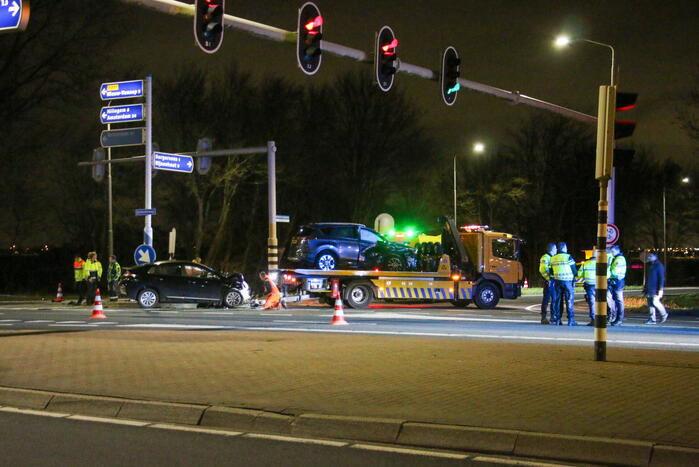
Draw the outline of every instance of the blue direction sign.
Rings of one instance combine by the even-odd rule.
[[[150,209],[136,209],[135,211],[135,215],[137,216],[141,216],[156,215],[156,211],[155,207]]]
[[[24,6],[22,0],[0,0],[0,31],[6,30],[17,29],[24,30],[28,21],[29,13],[29,5],[26,1]]]
[[[106,100],[117,99],[142,97],[144,89],[143,80],[131,80],[133,81],[128,81],[108,83],[103,83],[100,88],[100,96],[102,100]]]
[[[156,253],[152,246],[142,244],[135,249],[134,254],[134,260],[137,265],[149,264],[155,262],[156,258]]]
[[[159,152],[153,152],[153,168],[160,170],[179,172],[192,173],[194,164],[192,156],[165,153]]]
[[[101,147],[114,147],[140,145],[145,144],[145,128],[128,128],[130,129],[110,130],[101,131]]]
[[[128,105],[109,107],[102,107],[100,114],[100,119],[102,124],[139,121],[144,120],[144,108],[143,104],[135,104],[133,105]]]

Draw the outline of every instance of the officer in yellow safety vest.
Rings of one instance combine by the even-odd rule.
[[[546,252],[540,259],[539,271],[544,281],[543,284],[543,293],[541,307],[541,324],[549,324],[549,320],[547,318],[547,313],[550,303],[551,313],[551,317],[553,320],[555,303],[557,299],[555,284],[553,279],[551,276],[551,259],[557,253],[557,249],[555,243],[548,243]]]
[[[83,272],[87,283],[86,304],[91,306],[94,302],[97,287],[102,275],[102,265],[97,259],[97,253],[93,251],[88,253],[88,258],[83,267]]]
[[[70,304],[76,305],[80,305],[85,298],[85,294],[86,286],[84,273],[83,268],[85,262],[77,253],[74,257],[73,268],[74,273],[75,291],[77,292],[78,296],[77,302],[70,302]]]
[[[578,326],[574,319],[574,295],[573,282],[576,272],[575,261],[567,252],[567,244],[561,241],[558,245],[558,252],[551,260],[551,266],[553,278],[556,286],[556,292],[559,298],[554,305],[554,316],[552,316],[551,324],[556,324],[561,325],[562,310],[563,302],[565,302],[568,322],[568,326]]]
[[[627,266],[626,258],[622,254],[618,245],[612,245],[609,250],[610,254],[608,257],[608,275],[607,301],[609,308],[613,311],[614,319],[610,322],[611,326],[618,326],[622,324],[624,319],[624,305],[623,292],[625,285],[625,278]]]
[[[583,280],[583,285],[585,292],[585,298],[589,308],[589,313],[590,321],[586,326],[594,326],[595,313],[596,283],[597,250],[593,250],[592,256],[585,261],[579,271],[578,270],[577,278]]]

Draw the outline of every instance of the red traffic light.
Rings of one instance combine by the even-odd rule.
[[[322,16],[318,16],[306,24],[305,27],[308,32],[308,34],[310,34],[314,35],[319,33],[319,31],[315,31],[314,29],[319,27],[323,25],[323,20]]]
[[[397,48],[398,44],[398,40],[399,39],[395,38],[388,44],[386,44],[381,47],[382,50],[384,55],[394,55],[395,53],[395,49]]]

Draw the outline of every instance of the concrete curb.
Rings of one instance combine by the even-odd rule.
[[[636,466],[699,466],[699,448],[664,445],[646,441],[567,435],[428,423],[395,419],[303,413],[292,415],[253,409],[126,399],[113,397],[70,394],[35,390],[0,387],[0,405],[57,412],[199,426],[249,432],[257,432],[417,446],[438,449],[499,454],[521,457],[588,463]]]

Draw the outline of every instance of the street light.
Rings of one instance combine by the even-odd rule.
[[[453,199],[454,217],[454,221],[455,225],[459,225],[457,223],[457,166],[456,162],[458,156],[454,155],[453,162]],[[472,149],[473,154],[481,154],[485,152],[486,147],[483,142],[474,142]]]
[[[566,35],[560,35],[556,37],[554,42],[554,46],[560,49],[568,46],[573,43],[580,42],[584,42],[608,48],[611,52],[611,62],[610,85],[614,87],[615,81],[614,77],[615,75],[615,52],[613,46],[603,43],[583,38],[571,38]]]

